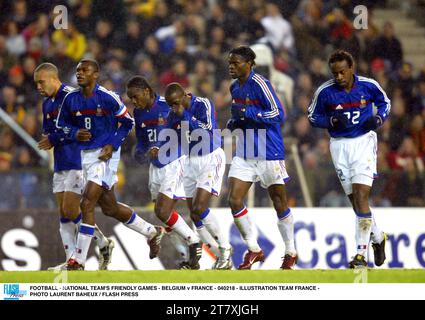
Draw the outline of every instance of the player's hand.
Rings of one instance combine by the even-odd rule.
[[[107,145],[105,145],[102,149],[99,157],[97,158],[103,161],[108,161],[112,156],[113,150],[113,146],[109,144]]]
[[[363,127],[364,128],[367,130],[375,130],[381,126],[382,125],[382,121],[380,117],[379,116],[375,116],[369,118],[364,122]]]
[[[331,117],[331,122],[333,127],[336,128],[342,129],[348,127],[349,125],[349,120],[345,114],[341,113],[336,113],[335,115]]]
[[[231,110],[232,118],[237,119],[241,119],[245,118],[245,114],[246,110],[245,106],[236,105],[232,105]]]
[[[54,147],[53,146],[53,145],[48,138],[48,136],[47,135],[43,135],[42,139],[38,142],[38,148],[41,150],[48,150]]]
[[[90,140],[92,137],[91,132],[86,129],[79,129],[76,135],[76,139],[79,141],[84,142],[90,141]]]
[[[155,147],[151,148],[148,152],[148,156],[150,160],[154,160],[158,158],[159,148]]]

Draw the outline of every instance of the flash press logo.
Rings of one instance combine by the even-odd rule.
[[[4,287],[4,300],[18,300],[28,294],[26,290],[20,290],[20,285],[18,284],[5,284]]]

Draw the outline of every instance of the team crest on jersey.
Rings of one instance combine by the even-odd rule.
[[[364,96],[361,96],[360,104],[361,102],[361,107],[365,107],[367,102],[366,103],[366,98],[365,100]]]
[[[164,125],[165,122],[164,119],[160,113],[158,120],[158,125]]]
[[[102,116],[103,114],[102,110],[100,106],[101,105],[98,105],[96,111],[96,116]]]

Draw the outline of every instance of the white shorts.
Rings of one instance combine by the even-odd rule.
[[[107,161],[103,161],[97,158],[101,155],[101,148],[97,149],[91,150],[81,150],[82,165],[84,177],[85,182],[91,181],[104,188],[110,190],[118,180],[117,174],[120,157],[120,149],[114,151],[111,158]]]
[[[159,193],[161,193],[165,195],[169,198],[174,200],[185,199],[185,196],[183,184],[183,178],[185,162],[185,155],[161,168],[159,168],[151,164],[149,170],[149,187],[151,194],[152,199],[154,202],[157,198]]]
[[[84,183],[83,174],[82,170],[64,170],[66,171],[55,172],[53,176],[53,193],[72,192],[81,195],[84,188]]]
[[[268,188],[273,185],[284,185],[289,179],[289,175],[287,174],[285,162],[284,160],[262,160],[244,159],[240,157],[234,157],[229,172],[229,178],[232,177],[247,182],[252,182],[254,183],[260,181],[263,188]]]
[[[330,150],[333,162],[334,165],[342,186],[346,194],[348,195],[352,194],[352,183],[360,184],[372,186],[374,178],[377,178],[377,135],[373,130],[363,135],[355,138],[331,138],[330,143]]]
[[[223,176],[224,176],[226,160],[224,151],[222,148],[218,148],[209,154],[204,156],[193,157],[187,158],[184,175],[184,187],[187,198],[194,198],[197,189],[203,189],[218,197],[222,187]]]

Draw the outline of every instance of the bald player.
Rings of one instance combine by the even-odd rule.
[[[81,196],[84,185],[81,163],[80,149],[77,144],[66,138],[62,130],[56,128],[56,120],[59,109],[65,96],[74,89],[63,84],[59,78],[57,67],[50,63],[43,63],[37,67],[34,73],[34,80],[38,91],[45,99],[43,102],[43,136],[38,145],[39,149],[44,150],[49,150],[53,148],[54,160],[53,192],[55,195],[60,214],[60,226],[59,230],[65,251],[66,261],[70,258],[75,249],[76,243],[76,234],[81,221],[80,204]],[[106,238],[98,228],[95,229],[95,240],[100,250],[99,269],[106,270],[111,258],[112,251],[114,247],[112,240]],[[49,270],[62,269],[66,269],[66,262],[55,267],[49,268]]]

